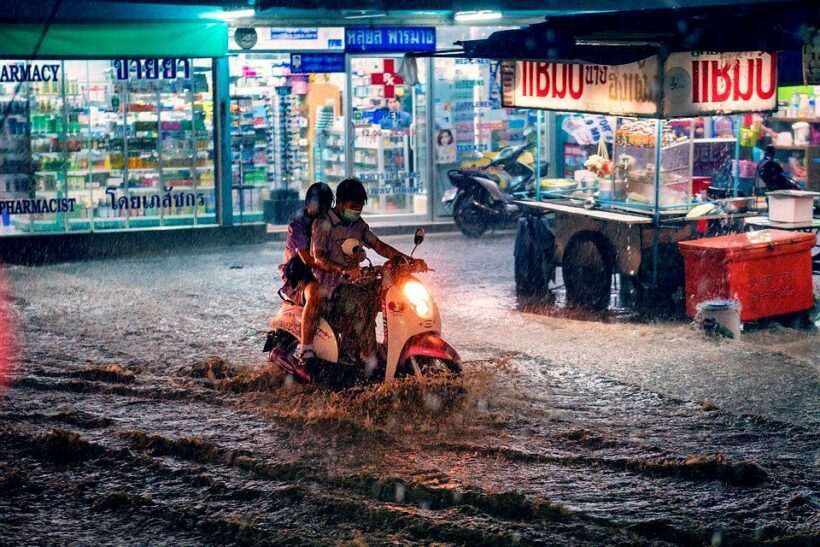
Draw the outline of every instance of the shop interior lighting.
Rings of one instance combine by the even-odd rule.
[[[350,20],[361,19],[365,19],[385,17],[388,15],[386,11],[366,10],[355,10],[351,11],[342,11],[343,18]]]
[[[230,21],[242,18],[247,18],[254,17],[256,13],[255,9],[250,8],[248,9],[242,9],[213,12],[208,15],[212,16],[212,17],[227,21]]]
[[[498,20],[502,18],[502,13],[497,11],[487,10],[481,10],[479,11],[462,11],[456,12],[454,18],[456,22],[477,22]]]

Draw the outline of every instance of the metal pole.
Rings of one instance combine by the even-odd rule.
[[[426,114],[427,132],[426,136],[427,160],[426,164],[427,174],[426,178],[428,191],[428,198],[427,202],[428,216],[429,221],[433,221],[435,217],[435,204],[437,203],[436,184],[435,177],[436,173],[434,160],[435,148],[434,114],[435,102],[435,85],[434,58],[428,58],[426,62],[427,81],[426,86],[427,95],[426,100]]]
[[[735,158],[733,173],[733,196],[737,197],[739,193],[739,185],[740,181],[739,178],[740,156],[740,140],[742,119],[740,115],[735,115]]]
[[[653,256],[652,283],[653,287],[657,286],[659,262],[658,244],[659,234],[660,210],[660,187],[662,135],[662,123],[661,119],[656,119],[656,140],[655,163],[655,198],[653,218]]]
[[[343,106],[344,130],[345,154],[345,171],[347,179],[353,175],[353,166],[355,139],[355,133],[352,116],[352,95],[353,91],[352,80],[352,64],[351,55],[345,54],[345,73],[346,79],[345,100]]]
[[[541,176],[541,136],[542,116],[543,112],[538,109],[536,116],[537,116],[536,125],[536,154],[535,163],[536,161],[535,170],[535,193],[536,201],[541,201],[541,182],[540,184]]]
[[[214,107],[214,141],[216,162],[215,166],[215,198],[217,221],[219,225],[228,226],[233,225],[232,192],[233,181],[232,172],[230,101],[229,92],[229,66],[227,56],[213,59],[212,72],[212,79],[214,83],[213,97]]]

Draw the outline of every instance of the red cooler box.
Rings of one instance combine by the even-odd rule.
[[[693,318],[698,304],[709,299],[738,299],[741,304],[741,321],[748,321],[807,310],[813,307],[811,250],[816,241],[816,235],[777,230],[739,234],[682,242],[678,245],[685,261],[686,314]]]

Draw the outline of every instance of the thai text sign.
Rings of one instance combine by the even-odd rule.
[[[670,54],[665,64],[663,117],[682,117],[718,113],[761,112],[776,109],[777,71],[777,55],[759,51],[753,52],[711,53],[705,52],[686,52]]]
[[[347,27],[345,31],[345,51],[350,52],[434,52],[436,48],[436,29],[432,27]]]
[[[756,112],[772,110],[776,107],[777,65],[776,56],[765,52],[719,53],[682,52],[670,54],[663,66],[663,93],[660,94],[658,56],[653,56],[634,63],[619,66],[567,64],[529,61],[506,61],[502,63],[503,106],[630,116],[672,118],[721,113]]]
[[[657,57],[653,56],[638,62],[619,66],[567,64],[530,61],[504,62],[501,67],[503,105],[509,107],[524,107],[552,110],[603,113],[618,115],[655,116],[658,111]]]

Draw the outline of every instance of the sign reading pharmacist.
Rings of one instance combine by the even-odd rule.
[[[758,112],[776,109],[777,65],[775,55],[764,52],[719,53],[682,52],[670,54],[663,66],[663,91],[661,95],[658,76],[661,70],[658,57],[653,56],[637,62],[620,66],[567,64],[529,61],[506,61],[502,63],[503,104],[508,107],[536,108],[549,110],[586,112],[628,116],[669,118],[702,115],[709,113]]]

